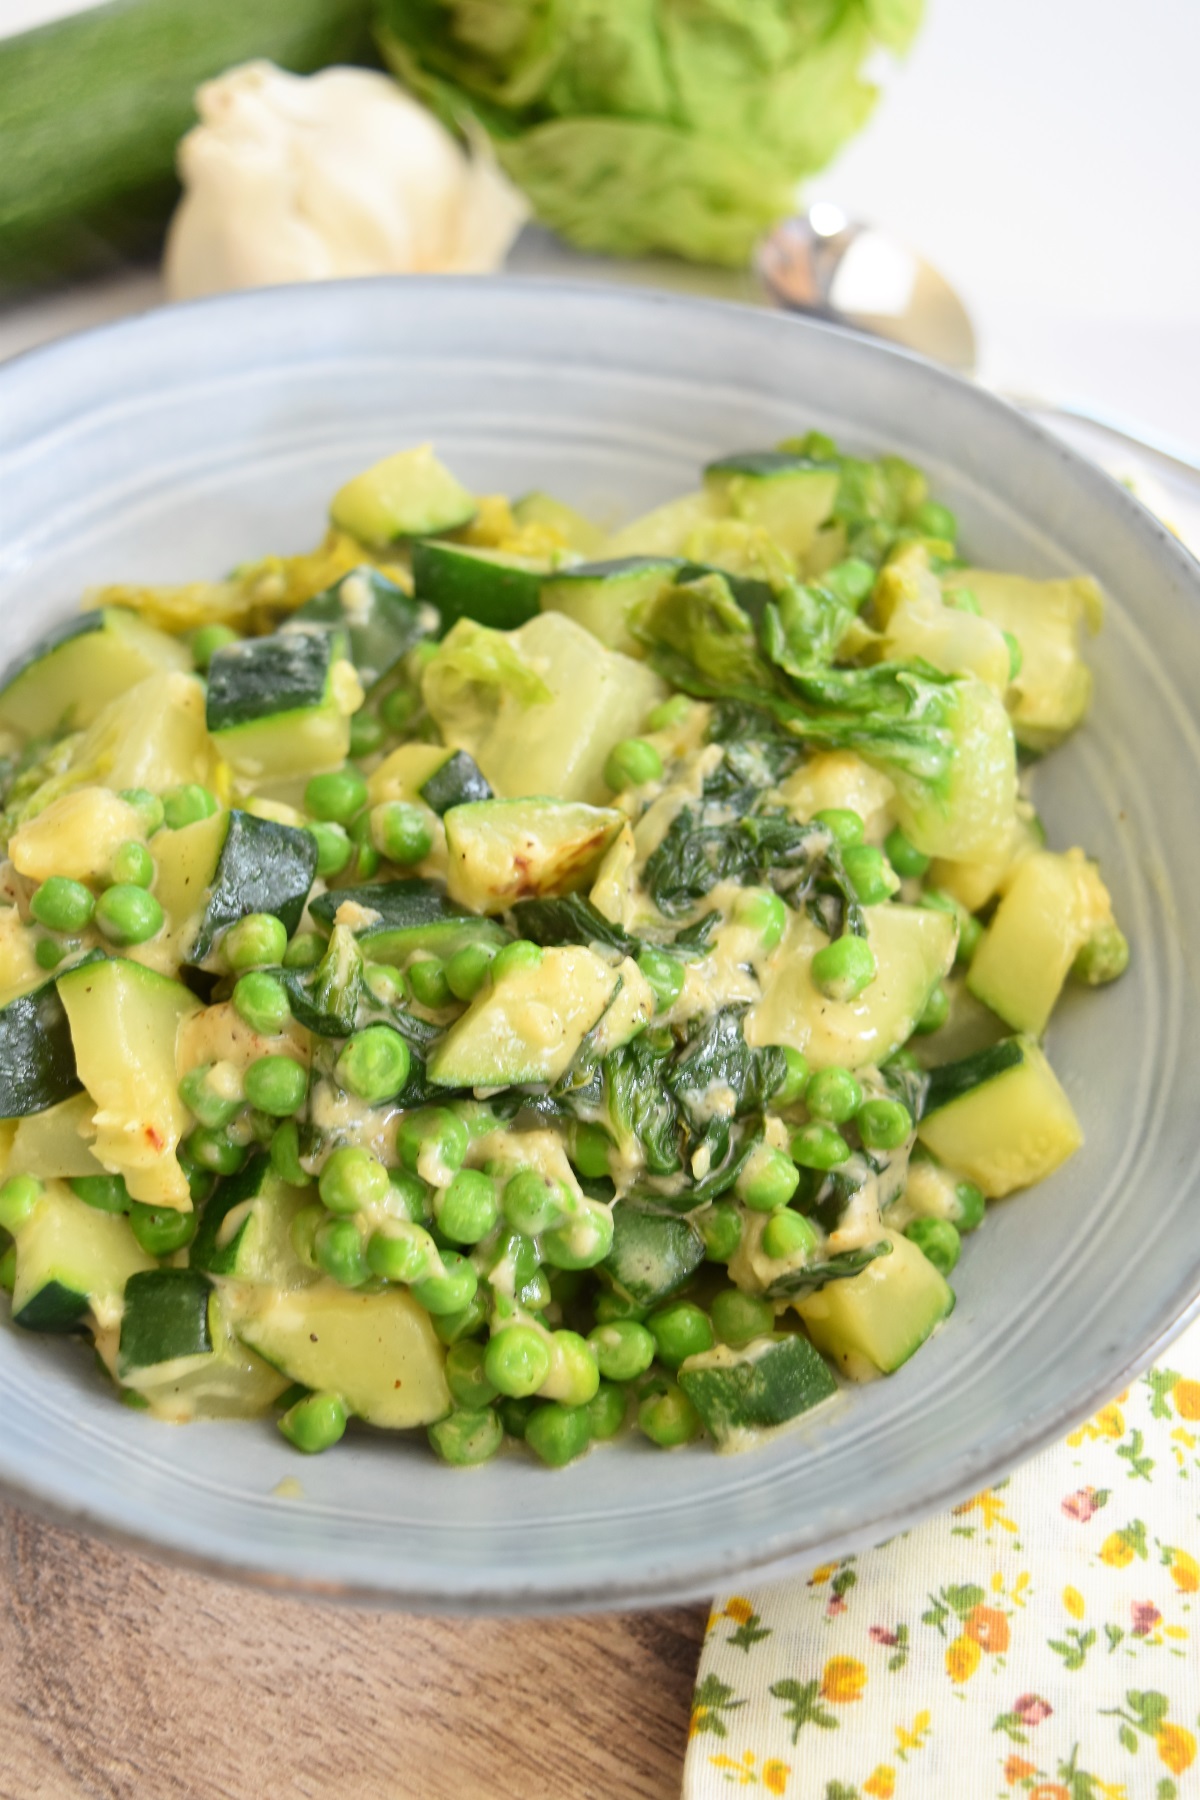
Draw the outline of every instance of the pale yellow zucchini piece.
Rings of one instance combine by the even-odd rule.
[[[1039,850],[1024,858],[1009,879],[998,908],[973,957],[968,976],[969,990],[1015,1029],[1037,1036],[1043,1032],[1079,951],[1103,926],[1112,924],[1111,900],[1097,870],[1077,848],[1063,854]]]

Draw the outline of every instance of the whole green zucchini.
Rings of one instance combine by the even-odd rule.
[[[100,270],[155,248],[178,193],[174,170],[175,144],[194,121],[193,94],[198,83],[250,58],[265,58],[300,74],[335,63],[375,63],[370,30],[371,0],[111,0],[109,4],[0,41],[0,290]]]

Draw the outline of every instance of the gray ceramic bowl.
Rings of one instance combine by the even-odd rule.
[[[319,536],[325,500],[344,478],[393,448],[430,438],[469,484],[512,492],[543,485],[592,512],[631,515],[693,484],[700,460],[817,425],[864,452],[897,449],[930,471],[937,493],[958,511],[972,558],[1034,574],[1090,569],[1112,596],[1107,627],[1092,651],[1098,687],[1092,720],[1045,770],[1038,794],[1053,840],[1099,854],[1134,949],[1130,975],[1110,991],[1068,997],[1053,1025],[1052,1055],[1086,1127],[1087,1146],[1054,1180],[992,1208],[957,1271],[958,1311],[933,1343],[895,1377],[855,1391],[757,1454],[721,1459],[702,1447],[667,1456],[634,1439],[553,1474],[518,1456],[465,1475],[439,1466],[421,1446],[360,1432],[330,1456],[301,1464],[269,1423],[168,1428],[115,1405],[77,1347],[0,1328],[0,1478],[18,1498],[162,1553],[285,1586],[429,1608],[515,1610],[641,1603],[703,1592],[743,1570],[802,1565],[879,1540],[988,1483],[1064,1432],[1147,1364],[1195,1310],[1200,1289],[1195,1071],[1200,1064],[1200,862],[1194,833],[1200,778],[1200,567],[1120,488],[987,394],[907,356],[812,323],[671,297],[504,282],[404,280],[270,291],[157,313],[38,352],[0,371],[0,653],[9,652],[73,609],[87,582],[190,579],[271,550],[300,550]],[[303,1497],[279,1497],[277,1483],[298,1475]]]

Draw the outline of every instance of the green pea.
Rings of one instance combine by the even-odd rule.
[[[637,957],[637,966],[649,984],[655,996],[656,1012],[666,1011],[672,1006],[682,990],[686,979],[686,969],[677,959],[662,951],[646,946]]]
[[[974,1183],[967,1181],[956,1184],[955,1195],[959,1215],[956,1222],[959,1232],[964,1233],[974,1230],[980,1225],[984,1217],[986,1206],[986,1201],[981,1189]]]
[[[604,767],[604,781],[616,793],[629,788],[636,788],[661,778],[663,771],[662,759],[656,748],[644,739],[630,738],[617,743],[609,754]]]
[[[505,1218],[514,1229],[531,1237],[555,1228],[563,1223],[571,1210],[572,1196],[560,1182],[543,1176],[534,1169],[521,1169],[508,1179],[503,1192],[502,1205]]]
[[[893,1052],[880,1067],[885,1071],[897,1075],[904,1073],[922,1073],[922,1065],[914,1053],[906,1048],[902,1048]]]
[[[222,940],[223,959],[233,973],[241,973],[264,966],[279,965],[287,948],[287,931],[281,920],[269,913],[252,913],[245,916],[227,930]]]
[[[502,1422],[506,1434],[516,1440],[523,1442],[528,1419],[537,1402],[530,1398],[502,1397],[496,1402],[495,1409]]]
[[[294,1119],[289,1119],[278,1125],[272,1136],[270,1146],[270,1158],[273,1171],[281,1180],[290,1185],[300,1187],[311,1185],[315,1177],[301,1164],[299,1127]]]
[[[367,783],[360,771],[350,766],[312,776],[305,786],[304,799],[305,809],[312,818],[319,821],[346,824],[358,814],[367,800]]]
[[[960,1234],[953,1223],[944,1219],[928,1217],[915,1219],[906,1227],[905,1236],[916,1245],[942,1276],[948,1276],[958,1262],[961,1252]]]
[[[930,858],[916,849],[900,828],[896,826],[885,838],[884,849],[888,859],[896,873],[904,878],[919,878],[926,873],[930,865]]]
[[[937,1031],[947,1022],[950,1010],[950,1000],[946,989],[942,983],[938,981],[932,990],[924,1008],[914,1027],[916,1034],[927,1035]]]
[[[263,971],[255,971],[241,976],[235,984],[232,995],[232,1002],[239,1016],[253,1031],[264,1036],[278,1035],[286,1026],[291,1016],[291,1008],[287,991],[279,977]]]
[[[216,814],[219,809],[219,802],[209,789],[199,784],[186,784],[168,790],[162,797],[164,822],[169,829],[178,830]]]
[[[144,845],[136,840],[129,840],[118,847],[114,854],[110,869],[111,879],[115,884],[149,888],[153,883],[156,871],[154,860]]]
[[[818,1232],[808,1219],[788,1207],[773,1214],[767,1222],[762,1235],[761,1246],[766,1255],[775,1260],[787,1260],[802,1252],[808,1257],[819,1241]]]
[[[624,1422],[626,1410],[626,1394],[623,1388],[609,1381],[601,1380],[596,1394],[586,1407],[590,1435],[593,1441],[602,1442],[611,1440],[620,1430]]]
[[[488,1406],[458,1410],[427,1428],[428,1442],[441,1460],[454,1467],[477,1466],[489,1460],[499,1449],[504,1437],[504,1429],[498,1414]]]
[[[143,835],[148,839],[164,824],[164,803],[158,796],[143,788],[122,789],[119,796],[137,811],[141,823]]]
[[[367,1263],[372,1273],[386,1280],[410,1285],[428,1279],[439,1271],[440,1259],[437,1247],[429,1233],[419,1224],[397,1219],[372,1234],[367,1243]]]
[[[308,1089],[308,1071],[290,1057],[282,1055],[267,1055],[257,1059],[245,1070],[244,1083],[246,1096],[252,1106],[274,1118],[283,1118],[295,1113],[304,1102]]]
[[[850,808],[825,808],[814,814],[812,822],[827,829],[841,848],[845,850],[862,844],[865,832],[865,823],[860,814]]]
[[[925,536],[954,544],[957,536],[957,523],[955,515],[946,507],[932,500],[926,500],[916,507],[910,516],[909,523]]]
[[[771,1097],[772,1105],[779,1109],[792,1105],[803,1096],[809,1077],[808,1063],[801,1053],[788,1046],[775,1046],[776,1050],[782,1055],[785,1065],[785,1074],[781,1085]]]
[[[614,1147],[611,1139],[601,1127],[588,1124],[578,1124],[574,1127],[571,1143],[571,1160],[584,1179],[595,1180],[608,1178],[610,1153]]]
[[[192,1211],[186,1213],[173,1209],[152,1207],[133,1200],[129,1205],[129,1221],[133,1234],[139,1245],[147,1254],[157,1257],[164,1257],[184,1248],[195,1238],[198,1222],[196,1213]]]
[[[433,839],[427,815],[419,807],[397,801],[380,804],[372,809],[370,815],[370,840],[379,853],[402,867],[418,863],[430,853]]]
[[[352,758],[357,759],[371,754],[382,745],[385,735],[383,723],[377,715],[361,708],[351,717],[349,750]]]
[[[828,999],[845,1003],[854,1000],[876,978],[876,961],[870,946],[864,938],[848,932],[815,953],[811,963],[812,978],[819,991]]]
[[[774,1330],[774,1309],[770,1302],[733,1288],[720,1291],[713,1299],[710,1308],[711,1323],[717,1338],[736,1350],[761,1337],[769,1335]]]
[[[402,1007],[408,998],[403,973],[387,964],[366,962],[363,969],[363,979],[369,993],[382,1005],[394,1008]]]
[[[246,1158],[246,1148],[230,1139],[224,1131],[199,1125],[184,1140],[189,1156],[201,1167],[219,1175],[234,1174],[241,1168]]]
[[[288,944],[282,959],[283,967],[290,970],[305,970],[315,967],[322,959],[327,947],[327,940],[318,932],[308,931],[295,935]]]
[[[683,723],[693,711],[693,703],[686,695],[676,694],[653,709],[646,718],[647,728],[655,732],[671,729]]]
[[[430,1187],[417,1176],[398,1170],[389,1170],[389,1190],[385,1200],[386,1209],[390,1216],[425,1225],[432,1217],[432,1201]]]
[[[380,702],[380,715],[388,730],[398,733],[404,730],[412,719],[418,708],[419,702],[418,696],[410,689],[403,687],[396,687]]]
[[[789,911],[783,900],[770,888],[743,888],[736,897],[732,909],[732,920],[755,933],[765,951],[773,950],[781,942],[787,927]]]
[[[806,433],[798,445],[792,443],[788,444],[789,449],[796,448],[799,453],[815,461],[830,463],[838,461],[839,453],[835,441],[826,433],[813,429]]]
[[[113,1214],[127,1213],[132,1204],[125,1181],[119,1176],[106,1174],[71,1178],[69,1185],[76,1196],[97,1211]]]
[[[714,1333],[708,1315],[698,1306],[685,1300],[676,1300],[651,1314],[647,1321],[647,1327],[655,1342],[658,1361],[668,1369],[675,1370],[689,1357],[713,1349]]]
[[[700,1418],[689,1399],[677,1385],[669,1384],[663,1391],[646,1396],[639,1404],[637,1416],[638,1427],[647,1438],[661,1448],[667,1449],[679,1447],[692,1441],[700,1435],[702,1428]]]
[[[500,1394],[515,1398],[530,1397],[539,1391],[550,1372],[552,1355],[549,1341],[545,1333],[534,1327],[515,1324],[498,1331],[489,1341],[485,1355],[485,1371],[488,1379]]]
[[[887,1099],[870,1099],[858,1111],[855,1121],[863,1144],[867,1149],[892,1149],[902,1144],[912,1131],[913,1121],[908,1109],[898,1101]]]
[[[533,1408],[526,1422],[525,1441],[543,1463],[551,1467],[562,1467],[582,1454],[590,1443],[590,1429],[586,1405],[564,1405],[553,1401]]]
[[[294,1447],[307,1454],[316,1454],[332,1447],[344,1436],[348,1420],[347,1410],[340,1396],[332,1392],[318,1391],[298,1401],[278,1419],[278,1428]]]
[[[740,1245],[743,1233],[742,1217],[736,1205],[726,1200],[716,1200],[696,1221],[705,1245],[705,1253],[708,1261],[719,1264],[727,1264]]]
[[[426,1108],[406,1114],[397,1131],[396,1146],[399,1162],[407,1170],[429,1179],[431,1172],[441,1174],[447,1179],[463,1165],[470,1142],[470,1133],[464,1122],[447,1108]]]
[[[370,1105],[380,1105],[396,1097],[404,1087],[410,1074],[411,1056],[408,1044],[398,1031],[384,1024],[375,1024],[353,1035],[344,1046],[335,1064],[335,1074],[342,1087]]]
[[[438,1225],[445,1236],[455,1243],[476,1244],[489,1235],[497,1224],[500,1210],[492,1180],[481,1171],[461,1169],[448,1186],[435,1197],[434,1207]]]
[[[793,1161],[802,1168],[826,1171],[837,1167],[850,1157],[850,1148],[840,1133],[831,1125],[814,1122],[803,1127],[791,1139],[789,1153]]]
[[[448,987],[456,998],[469,1003],[486,984],[492,963],[497,953],[494,945],[482,943],[467,944],[453,954],[445,966],[445,975]]]
[[[465,1306],[443,1313],[431,1315],[435,1333],[442,1345],[449,1347],[462,1340],[475,1337],[488,1320],[490,1314],[489,1291],[484,1287],[478,1286]]]
[[[600,1376],[597,1362],[592,1345],[575,1331],[560,1329],[552,1333],[550,1371],[540,1390],[541,1396],[571,1406],[582,1406],[589,1402],[597,1392]]]
[[[50,971],[58,967],[68,952],[65,946],[51,938],[40,938],[34,947],[34,959],[39,968]]]
[[[412,1293],[431,1316],[458,1312],[469,1305],[474,1298],[478,1287],[477,1272],[469,1260],[455,1252],[444,1250],[441,1254],[444,1272],[441,1276],[430,1276],[412,1284]]]
[[[190,647],[195,667],[202,672],[208,669],[211,659],[216,651],[238,641],[240,635],[230,627],[219,622],[196,628],[190,635]]]
[[[591,1347],[601,1376],[612,1382],[625,1382],[635,1379],[650,1367],[656,1352],[655,1338],[645,1325],[629,1319],[599,1324],[589,1333],[587,1341]]]
[[[848,1070],[835,1065],[816,1072],[809,1081],[805,1093],[805,1105],[813,1118],[837,1124],[845,1123],[853,1117],[863,1102],[863,1090],[855,1076]]]
[[[794,1162],[782,1149],[760,1144],[752,1153],[737,1178],[736,1191],[743,1203],[753,1211],[770,1212],[788,1203],[799,1184],[799,1174]]]
[[[332,879],[342,873],[349,863],[354,852],[354,848],[348,835],[342,826],[333,822],[317,821],[307,827],[317,846],[316,875],[325,880]]]
[[[968,965],[974,956],[984,932],[984,928],[978,919],[969,915],[960,921],[958,941],[956,951],[956,962]],[[1126,961],[1128,956],[1128,951],[1126,946]]]
[[[606,1290],[597,1293],[593,1305],[593,1313],[598,1325],[627,1320],[643,1322],[649,1309],[617,1291]]]
[[[416,1001],[433,1011],[444,1007],[451,997],[445,965],[440,959],[432,957],[413,962],[407,972],[408,981]]]
[[[494,982],[499,982],[510,972],[537,967],[541,963],[543,953],[541,947],[527,940],[518,939],[504,946],[498,953],[492,964],[492,977]]]
[[[43,1184],[32,1176],[18,1175],[7,1180],[0,1189],[0,1228],[15,1236],[29,1219],[37,1206],[44,1192]]]
[[[541,1239],[543,1261],[554,1268],[572,1270],[591,1268],[603,1261],[612,1248],[614,1229],[611,1211],[602,1203],[589,1200],[563,1225],[545,1232]]]
[[[445,1358],[445,1375],[451,1395],[457,1406],[468,1409],[485,1407],[497,1396],[497,1391],[487,1377],[485,1369],[485,1346],[475,1341],[468,1340],[453,1345]]]
[[[318,1267],[339,1284],[351,1288],[358,1288],[367,1280],[369,1272],[362,1236],[352,1219],[335,1217],[328,1219],[317,1228],[314,1237],[314,1251]]]
[[[320,1197],[331,1213],[349,1215],[382,1203],[388,1195],[390,1186],[387,1168],[370,1151],[360,1146],[344,1145],[334,1150],[321,1171],[318,1186]]]
[[[81,883],[63,876],[51,876],[36,889],[30,901],[30,911],[34,919],[49,930],[74,933],[85,928],[92,918],[96,902],[90,890]]]
[[[164,911],[157,899],[143,888],[130,884],[118,884],[107,889],[96,902],[94,916],[96,925],[105,937],[121,946],[142,944],[157,935],[164,923]]]
[[[898,890],[900,883],[881,851],[874,846],[860,845],[846,850],[843,856],[843,864],[847,876],[855,890],[856,897],[862,905],[876,905],[884,903]]]

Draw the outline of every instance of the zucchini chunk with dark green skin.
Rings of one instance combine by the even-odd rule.
[[[284,631],[223,646],[212,655],[208,673],[206,720],[209,731],[216,734],[267,718],[320,705],[324,698],[329,670],[338,647],[333,636],[320,630]]]
[[[472,757],[463,750],[454,752],[424,783],[419,790],[422,799],[439,817],[455,806],[493,798],[493,790]]]
[[[963,1097],[971,1091],[1021,1064],[1025,1055],[1022,1039],[1014,1036],[985,1047],[962,1059],[935,1067],[929,1071],[922,1112],[923,1118]]]
[[[288,1276],[299,1272],[289,1236],[291,1222],[309,1198],[286,1185],[274,1174],[269,1156],[256,1154],[235,1174],[221,1179],[204,1205],[197,1232],[188,1252],[189,1266],[207,1273],[276,1286],[297,1285]],[[225,1222],[240,1207],[243,1216],[223,1243]]]
[[[106,608],[82,613],[57,626],[13,662],[0,677],[0,725],[43,738],[49,730],[78,730],[91,724],[106,704],[140,681],[160,671],[191,669],[191,656],[183,644],[122,608]]]
[[[648,1306],[681,1288],[706,1257],[703,1237],[687,1219],[646,1211],[628,1201],[621,1201],[613,1209],[614,1243],[603,1265],[614,1283],[634,1304]]]
[[[42,986],[9,1002],[0,1012],[0,1117],[15,1118],[39,1113],[81,1091],[69,1023],[57,989],[57,981],[52,979]]]
[[[413,545],[412,564],[416,597],[438,608],[444,630],[464,616],[496,629],[506,630],[518,627],[538,613],[544,568],[519,558],[456,544],[422,541]]]
[[[122,1375],[132,1370],[210,1352],[213,1347],[208,1314],[212,1286],[204,1275],[193,1269],[159,1268],[132,1275],[126,1284],[117,1369]]]
[[[805,1337],[797,1334],[776,1339],[766,1337],[736,1351],[725,1345],[691,1358],[680,1368],[677,1381],[692,1402],[719,1449],[736,1449],[743,1433],[767,1430],[780,1426],[834,1395],[838,1384],[825,1361]]]
[[[351,658],[365,686],[369,688],[384,675],[437,624],[416,599],[370,564],[363,564],[297,609],[294,619],[337,628],[345,633]]]
[[[13,1322],[26,1330],[63,1333],[78,1329],[90,1311],[112,1315],[131,1276],[152,1267],[152,1259],[139,1248],[126,1217],[97,1211],[57,1182],[51,1182],[17,1235]]]
[[[310,908],[313,918],[329,928],[339,908],[347,901],[378,915],[376,920],[357,929],[356,936],[369,960],[401,966],[418,951],[445,959],[468,943],[483,942],[503,944],[510,934],[494,920],[485,919],[449,901],[440,882],[414,877],[387,883],[340,889],[317,897]]]
[[[580,564],[556,571],[542,581],[541,610],[562,612],[589,631],[610,649],[641,653],[632,631],[641,612],[677,579],[684,565],[675,557],[633,556]]]
[[[210,956],[221,934],[250,913],[268,913],[280,918],[290,937],[298,926],[316,871],[318,848],[312,833],[234,809],[228,815],[228,825],[218,861],[214,869],[198,933],[189,950],[188,961],[197,966]]]

